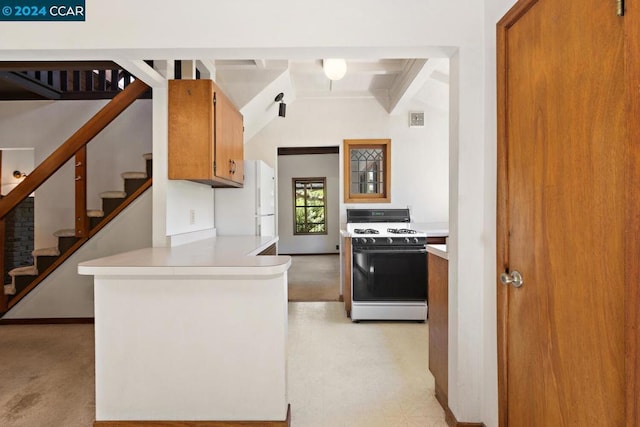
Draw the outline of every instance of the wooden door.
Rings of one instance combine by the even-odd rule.
[[[500,423],[501,427],[546,426],[625,426],[625,295],[625,283],[631,270],[625,262],[625,228],[628,224],[627,170],[629,150],[625,117],[624,19],[616,15],[615,2],[596,0],[526,0],[518,2],[498,25],[498,273],[520,271],[525,282],[521,288],[498,283],[499,383]],[[634,425],[627,410],[627,425]]]

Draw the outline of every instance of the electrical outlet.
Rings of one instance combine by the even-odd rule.
[[[195,215],[195,211],[194,209],[190,209],[189,214],[189,223],[190,225],[194,225],[196,222]]]
[[[336,250],[339,250],[339,245],[336,245]]]

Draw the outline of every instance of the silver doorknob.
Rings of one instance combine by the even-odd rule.
[[[523,278],[521,274],[517,271],[516,272],[515,270],[510,273],[504,272],[500,275],[500,279],[502,283],[506,285],[511,284],[516,288],[522,287],[523,283]]]

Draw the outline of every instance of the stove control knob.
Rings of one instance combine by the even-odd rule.
[[[419,243],[419,239],[416,237],[413,238],[414,243],[417,243],[415,244]]]
[[[387,240],[389,244],[392,244],[393,243],[393,239],[390,237],[388,237]]]
[[[375,238],[370,238],[370,243],[375,243],[376,239],[375,241]]]
[[[405,241],[406,243],[410,243],[410,239],[407,237],[405,237]]]

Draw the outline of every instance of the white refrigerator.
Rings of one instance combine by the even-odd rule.
[[[274,170],[261,160],[244,160],[244,188],[215,188],[214,193],[214,223],[217,234],[222,236],[239,235],[275,236],[275,185]]]

